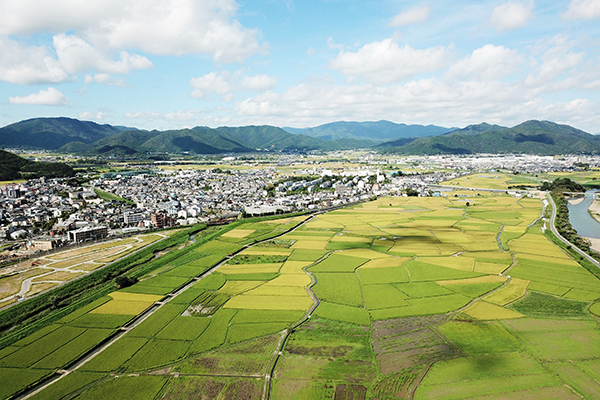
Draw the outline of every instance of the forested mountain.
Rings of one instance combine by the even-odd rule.
[[[375,122],[349,122],[343,121],[330,123],[307,129],[284,128],[295,134],[300,134],[327,140],[349,139],[367,140],[379,142],[383,141],[401,139],[433,136],[442,134],[450,131],[454,128],[448,128],[432,125],[414,125],[398,124],[388,121],[383,120]]]
[[[507,128],[485,124],[472,126],[443,135],[419,139],[399,147],[390,147],[383,150],[390,153],[423,155],[428,154],[472,154],[479,153],[502,154],[510,153],[548,155],[587,153],[600,153],[600,138],[567,125],[562,125],[547,121],[541,121],[531,120],[511,128]]]
[[[68,143],[77,141],[88,144],[95,142],[105,137],[119,133],[122,130],[109,125],[101,125],[93,122],[61,117],[59,118],[37,118],[23,121],[0,128],[0,147],[17,147],[55,150]]]
[[[38,162],[28,160],[12,153],[0,149],[0,181],[5,181],[26,178],[35,178],[44,176],[49,178],[56,177],[68,177],[76,175],[73,170],[69,165],[60,163]]]
[[[76,154],[135,155],[164,153],[175,154],[208,154],[239,153],[259,151],[289,151],[332,150],[372,148],[388,153],[424,155],[431,154],[518,153],[549,155],[571,153],[591,153],[600,152],[600,138],[567,125],[561,125],[546,121],[528,121],[511,128],[484,123],[451,130],[435,126],[395,124],[387,121],[371,122],[339,122],[324,125],[293,134],[281,128],[270,126],[221,127],[217,128],[202,127],[164,131],[149,131],[106,125],[66,118],[36,118],[0,128],[0,147],[15,148],[43,149]]]

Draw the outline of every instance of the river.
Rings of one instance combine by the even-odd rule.
[[[591,217],[588,211],[588,208],[594,200],[594,196],[595,190],[593,191],[587,191],[585,194],[585,199],[576,205],[568,204],[569,216],[569,221],[574,229],[577,230],[579,236],[583,237],[600,239],[600,224],[595,219]]]

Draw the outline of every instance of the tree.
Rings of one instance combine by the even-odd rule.
[[[138,282],[138,279],[134,277],[122,276],[117,276],[115,280],[115,282],[120,289],[131,286]]]

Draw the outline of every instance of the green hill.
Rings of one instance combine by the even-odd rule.
[[[105,137],[119,133],[120,129],[107,125],[102,125],[92,122],[60,117],[62,118],[36,118],[23,121],[0,128],[0,147],[15,147],[52,150],[57,149],[71,142],[77,141],[88,144],[95,142]]]
[[[365,122],[351,122],[343,121],[330,123],[311,128],[301,130],[297,129],[289,128],[292,133],[304,135],[330,141],[332,140],[347,139],[368,140],[378,142],[390,140],[434,136],[442,134],[452,130],[450,129],[433,125],[415,125],[399,124],[383,120],[374,122],[369,121]]]
[[[533,121],[526,122],[511,128],[488,125],[472,126],[443,135],[418,139],[401,147],[389,148],[383,151],[401,154],[423,155],[428,154],[472,154],[479,153],[502,154],[512,153],[519,154],[554,155],[563,154],[592,154],[600,152],[600,138],[567,125],[562,125],[546,121]]]
[[[74,169],[66,164],[59,163],[39,162],[31,161],[4,150],[0,150],[0,181],[5,181],[25,178],[50,177],[48,178],[61,177],[69,177],[75,175]]]

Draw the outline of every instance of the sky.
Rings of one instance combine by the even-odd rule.
[[[531,119],[547,120],[572,126],[594,134],[600,133],[600,0],[508,1],[292,0],[0,0],[0,127],[29,118],[62,116],[122,126],[163,130],[199,126],[270,125],[303,128],[338,121],[390,121],[398,123],[462,127],[483,122],[512,126]]]

